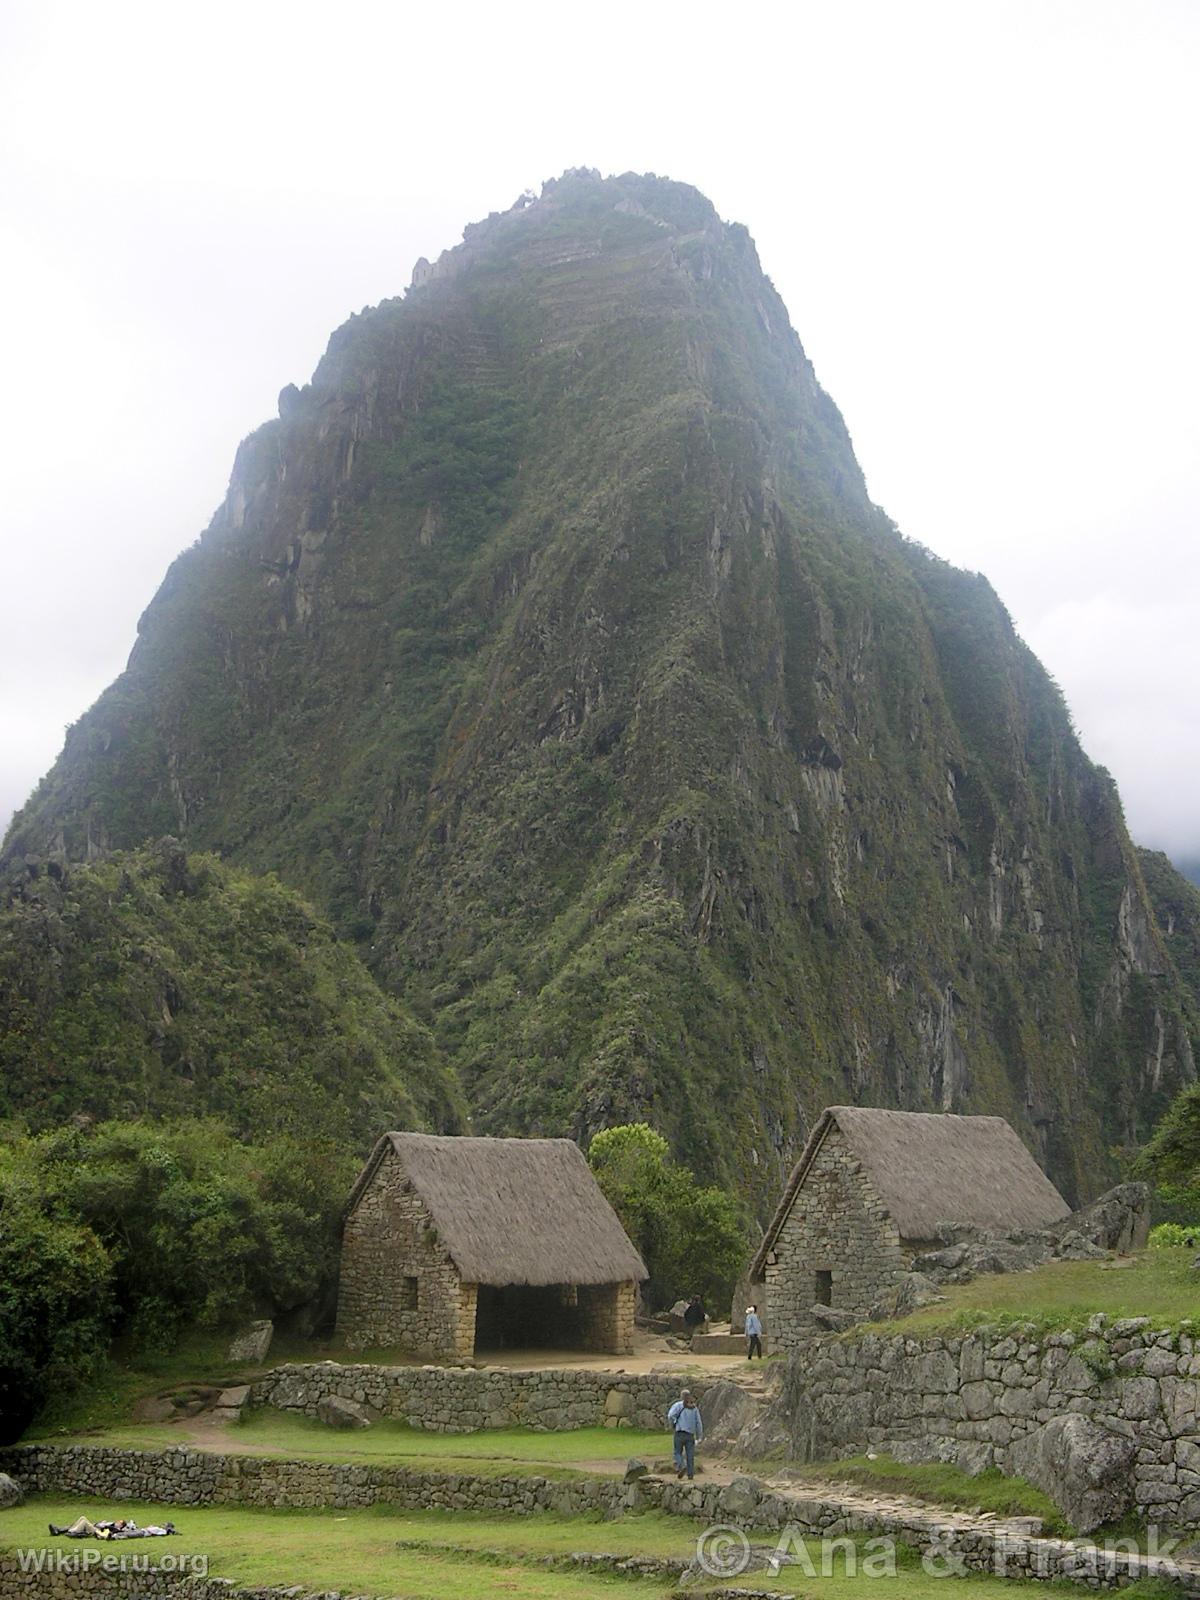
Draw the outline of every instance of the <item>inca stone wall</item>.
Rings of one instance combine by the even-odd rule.
[[[662,1374],[624,1374],[579,1368],[533,1370],[345,1365],[330,1362],[279,1367],[251,1386],[250,1403],[316,1416],[319,1401],[332,1395],[373,1406],[385,1416],[430,1431],[455,1432],[518,1426],[553,1431],[589,1426],[626,1424],[649,1429],[664,1427],[667,1407],[680,1394],[681,1378]]]
[[[632,1352],[636,1293],[634,1282],[630,1281],[608,1285],[581,1285],[577,1291],[580,1314],[580,1342],[582,1348],[593,1351],[626,1354]]]
[[[384,1502],[402,1510],[435,1507],[506,1515],[557,1514],[608,1518],[650,1510],[691,1518],[698,1526],[732,1521],[762,1530],[790,1529],[810,1536],[886,1535],[936,1557],[941,1570],[977,1571],[1018,1578],[1070,1579],[1093,1588],[1116,1587],[1136,1578],[1170,1574],[1159,1560],[1127,1552],[1112,1553],[1062,1540],[1017,1537],[1003,1524],[946,1527],[938,1510],[871,1510],[842,1503],[834,1496],[780,1493],[745,1475],[727,1484],[680,1483],[671,1478],[550,1480],[540,1476],[497,1478],[409,1472],[398,1469],[201,1455],[184,1451],[146,1453],[83,1447],[32,1447],[0,1451],[0,1465],[33,1491],[87,1495],[91,1499],[149,1498],[172,1506],[218,1503],[258,1506],[362,1507]],[[160,1572],[28,1572],[14,1555],[0,1552],[0,1600],[173,1600],[332,1600],[327,1593],[311,1597],[298,1588],[241,1588],[227,1581]],[[172,1552],[135,1552],[160,1561]],[[119,1554],[119,1547],[103,1546],[104,1554]]]
[[[790,1356],[781,1405],[796,1455],[803,1459],[829,1458],[871,1448],[916,1460],[947,1459],[973,1472],[992,1466],[1029,1475],[1025,1459],[1040,1430],[1065,1415],[1085,1417],[1116,1445],[1125,1444],[1131,1499],[1144,1519],[1172,1528],[1200,1528],[1200,1337],[1184,1332],[1155,1332],[1143,1318],[1109,1322],[1097,1315],[1083,1334],[988,1331],[914,1339],[897,1334],[814,1338]]]
[[[895,1281],[904,1264],[898,1231],[838,1128],[831,1126],[813,1160],[794,1204],[780,1231],[766,1268],[766,1328],[775,1351],[791,1348],[812,1331],[806,1315],[818,1297],[817,1273],[831,1272],[831,1305],[856,1313],[866,1313]]]
[[[455,1267],[438,1240],[432,1219],[407,1179],[394,1151],[387,1151],[344,1226],[336,1330],[350,1348],[400,1346],[414,1354],[437,1359],[465,1359],[474,1355],[476,1287],[462,1283]]]

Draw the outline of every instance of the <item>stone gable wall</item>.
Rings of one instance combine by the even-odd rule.
[[[625,1422],[640,1428],[665,1428],[666,1409],[679,1393],[682,1380],[678,1375],[617,1373],[578,1368],[533,1370],[344,1365],[330,1362],[280,1367],[251,1385],[250,1403],[315,1416],[319,1402],[331,1395],[374,1406],[385,1416],[425,1430],[452,1433],[486,1428],[529,1427],[549,1432]]]
[[[829,1127],[778,1236],[766,1270],[766,1328],[774,1351],[792,1348],[810,1331],[806,1315],[816,1299],[816,1273],[820,1270],[832,1271],[832,1306],[861,1314],[867,1312],[894,1283],[903,1266],[902,1246],[894,1223],[837,1126]]]
[[[349,1348],[400,1346],[416,1355],[439,1359],[468,1359],[474,1354],[476,1287],[462,1282],[444,1247],[439,1243],[430,1213],[410,1186],[395,1150],[389,1150],[383,1157],[344,1228],[340,1270],[337,1330]],[[415,1302],[407,1280],[416,1278]]]

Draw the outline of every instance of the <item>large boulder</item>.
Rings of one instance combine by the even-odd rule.
[[[373,1418],[368,1408],[355,1401],[335,1395],[329,1395],[322,1398],[317,1404],[317,1416],[319,1420],[333,1427],[344,1429],[358,1429],[370,1427]]]
[[[1046,1493],[1077,1531],[1084,1534],[1123,1515],[1132,1506],[1134,1495],[1133,1464],[1138,1446],[1134,1440],[1104,1428],[1075,1412],[1055,1417],[1038,1429],[1016,1440],[1008,1449],[1007,1472],[1022,1477]]]
[[[747,1271],[739,1277],[734,1288],[730,1316],[730,1332],[736,1334],[744,1334],[746,1307],[752,1304],[756,1305],[760,1319],[766,1325],[764,1310],[766,1291],[765,1282],[753,1280]]]
[[[791,1430],[795,1412],[776,1398],[782,1381],[782,1368],[764,1369],[765,1393],[752,1393],[729,1380],[720,1380],[708,1387],[700,1399],[707,1445],[722,1454],[745,1460],[786,1457],[793,1455]]]
[[[25,1498],[23,1488],[8,1474],[0,1473],[0,1509],[7,1509],[21,1505]]]
[[[1060,1238],[1075,1233],[1103,1251],[1113,1251],[1124,1254],[1144,1247],[1149,1233],[1151,1190],[1146,1183],[1122,1183],[1107,1191],[1097,1199],[1054,1226],[1053,1232]]]

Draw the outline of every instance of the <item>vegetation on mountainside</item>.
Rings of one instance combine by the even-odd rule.
[[[1154,1184],[1157,1212],[1166,1222],[1183,1225],[1177,1243],[1182,1244],[1188,1227],[1195,1233],[1200,1226],[1200,1085],[1193,1084],[1180,1093],[1156,1128],[1150,1140],[1139,1153],[1132,1167],[1133,1175]],[[1156,1243],[1164,1242],[1162,1227],[1155,1229]]]
[[[172,840],[89,865],[44,869],[11,890],[0,913],[0,1113],[44,1129],[68,1119],[218,1115],[239,1133],[339,1140],[346,1151],[363,1153],[383,1128],[442,1124],[455,1115],[455,1095],[427,1032],[380,991],[354,954],[291,892],[273,880],[252,877],[206,856],[189,856]]]
[[[178,559],[148,611],[128,670],[85,717],[8,837],[8,862],[141,842],[167,830],[305,892],[430,1030],[468,1095],[477,1131],[590,1136],[615,1123],[650,1121],[701,1179],[742,1191],[763,1219],[812,1118],[830,1101],[1004,1113],[1072,1199],[1102,1187],[1188,1078],[1196,1011],[1175,937],[1156,925],[1111,781],[1081,752],[1062,701],[987,585],[906,542],[869,501],[840,415],[818,386],[744,229],[724,226],[697,192],[661,179],[571,175],[531,206],[478,227],[434,282],[347,323],[303,393],[240,449],[229,500],[201,542]]]
[[[1162,937],[1178,971],[1200,1004],[1200,889],[1161,852],[1139,849],[1138,857],[1143,877]]]
[[[237,1140],[220,1122],[193,1121],[178,1123],[102,1123],[88,1129],[73,1126],[28,1137],[6,1124],[0,1154],[0,1430],[11,1439],[28,1422],[47,1394],[86,1383],[99,1371],[114,1335],[138,1345],[167,1348],[187,1329],[222,1328],[257,1310],[270,1316],[316,1302],[335,1278],[342,1206],[356,1166],[346,1147],[280,1133],[252,1145]]]
[[[712,1313],[727,1304],[748,1255],[748,1231],[745,1217],[737,1198],[714,1186],[700,1186],[690,1171],[672,1160],[667,1140],[644,1123],[612,1127],[595,1135],[588,1150],[588,1160],[601,1188],[641,1254],[649,1275],[642,1294],[653,1307],[665,1307],[694,1293],[699,1293]]]

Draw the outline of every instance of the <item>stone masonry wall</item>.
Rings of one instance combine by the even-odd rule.
[[[896,1334],[815,1338],[790,1356],[782,1403],[796,1455],[804,1459],[835,1457],[869,1448],[906,1454],[911,1459],[949,1459],[972,1472],[994,1465],[1005,1471],[1015,1442],[1063,1414],[1076,1413],[1137,1445],[1132,1472],[1136,1509],[1146,1520],[1176,1528],[1200,1528],[1200,1336],[1154,1331],[1143,1318],[1108,1323],[1100,1316],[1091,1319],[1088,1333],[1023,1334],[992,1330],[915,1339]]]
[[[632,1353],[636,1291],[634,1283],[630,1281],[606,1285],[581,1285],[578,1290],[578,1302],[581,1315],[581,1342],[584,1349],[604,1353],[625,1354]]]
[[[439,1242],[429,1213],[412,1188],[394,1151],[388,1150],[344,1226],[336,1329],[349,1347],[400,1346],[420,1356],[438,1359],[468,1359],[474,1354],[476,1286],[462,1284],[456,1268]]]
[[[1159,1560],[1131,1553],[1109,1554],[1070,1541],[1015,1537],[1003,1524],[945,1527],[936,1510],[873,1510],[845,1505],[834,1496],[780,1493],[746,1476],[723,1485],[648,1478],[627,1485],[613,1477],[553,1481],[540,1476],[497,1478],[406,1471],[402,1469],[212,1456],[186,1451],[151,1453],[89,1448],[18,1447],[0,1452],[0,1465],[32,1492],[82,1495],[93,1502],[145,1499],[168,1505],[234,1504],[243,1506],[355,1508],[385,1503],[402,1510],[438,1507],[500,1515],[531,1515],[543,1511],[608,1518],[652,1510],[693,1519],[698,1526],[731,1520],[765,1530],[791,1530],[814,1536],[888,1535],[962,1569],[1015,1577],[1068,1578],[1092,1588],[1114,1588],[1137,1578],[1170,1575]],[[278,1600],[333,1600],[329,1593],[309,1596],[296,1587],[242,1588],[227,1581],[157,1571],[30,1573],[14,1554],[0,1551],[0,1600]],[[134,1550],[159,1563],[174,1552]],[[121,1554],[121,1546],[104,1546],[104,1555]]]
[[[832,1306],[864,1314],[894,1282],[904,1263],[896,1227],[837,1126],[831,1126],[814,1158],[792,1208],[781,1229],[766,1268],[766,1328],[775,1351],[791,1348],[805,1336],[805,1315],[816,1300],[816,1273],[824,1270],[832,1273]]]
[[[547,1431],[626,1422],[640,1428],[664,1428],[666,1408],[679,1394],[681,1378],[662,1374],[631,1375],[578,1368],[531,1370],[488,1368],[391,1367],[326,1363],[280,1366],[251,1386],[250,1405],[270,1406],[315,1417],[320,1400],[331,1394],[374,1406],[386,1416],[429,1431],[462,1432],[489,1427],[525,1426]]]

